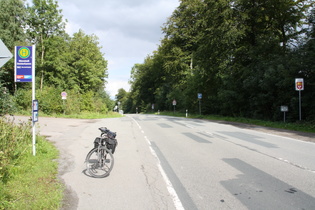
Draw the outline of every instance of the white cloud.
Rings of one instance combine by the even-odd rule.
[[[106,90],[110,95],[112,99],[115,99],[115,95],[117,94],[119,89],[123,88],[124,90],[129,91],[130,86],[128,82],[128,80],[124,79],[125,78],[121,79],[117,78],[119,79],[114,79],[109,81],[106,85]]]
[[[59,0],[58,3],[64,18],[68,20],[66,27],[67,34],[71,35],[81,29],[87,34],[94,34],[98,37],[105,58],[108,62],[108,71],[109,77],[107,80],[106,91],[109,92],[112,98],[116,95],[119,88],[123,88],[128,92],[130,87],[128,81],[130,76],[131,68],[137,63],[143,63],[146,56],[156,50],[162,38],[162,33],[161,28],[168,18],[179,4],[179,0],[95,0],[86,1],[84,0]]]

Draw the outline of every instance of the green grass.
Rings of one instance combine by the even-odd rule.
[[[244,118],[228,117],[213,115],[201,115],[189,114],[188,117],[189,118],[204,119],[218,121],[234,122],[262,126],[266,127],[283,129],[296,131],[305,132],[315,133],[315,123],[313,122],[297,122],[293,123],[277,122],[266,121],[253,119]],[[185,117],[187,115],[184,113],[178,112],[172,113],[174,112],[160,112],[160,114],[164,115],[181,117]]]
[[[94,119],[111,118],[115,118],[122,117],[122,115],[116,112],[110,112],[106,114],[90,112],[83,112],[76,114],[65,115],[63,114],[54,114],[48,115],[41,112],[39,112],[39,117],[50,117],[63,118],[67,118],[84,119]],[[20,112],[16,114],[23,115],[31,115],[30,113]]]
[[[82,113],[71,115],[60,115],[56,117],[60,117],[70,118],[87,119],[93,119],[110,118],[114,118],[121,117],[122,115],[116,112],[110,112],[107,114],[96,113],[86,112],[80,112]]]
[[[37,137],[36,157],[32,155],[32,149],[29,145],[28,152],[23,154],[15,164],[10,167],[8,171],[9,173],[9,179],[4,183],[0,182],[1,187],[0,198],[0,209],[59,209],[60,207],[63,196],[63,187],[57,178],[58,164],[56,160],[58,157],[58,151],[52,144],[41,137]]]

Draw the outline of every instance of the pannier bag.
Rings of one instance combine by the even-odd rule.
[[[116,139],[112,138],[106,138],[96,137],[96,139],[94,141],[94,148],[97,148],[101,142],[102,147],[106,145],[107,149],[111,151],[112,153],[113,154],[114,154],[116,147],[118,143]]]
[[[116,139],[106,138],[106,146],[108,150],[111,150],[112,154],[114,154],[116,147],[118,143]]]
[[[94,141],[94,148],[97,148],[101,142],[102,138],[100,137],[96,137],[96,139]]]

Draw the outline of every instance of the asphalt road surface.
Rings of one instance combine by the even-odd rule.
[[[96,209],[120,210],[125,209],[131,210],[182,209],[264,209],[315,209],[315,135],[300,135],[289,132],[279,132],[254,126],[244,126],[193,119],[180,118],[152,115],[126,115],[121,118],[89,120],[51,118],[39,118],[37,130],[54,143],[60,151],[59,168],[59,176],[67,188],[63,209]],[[114,155],[115,159],[115,165],[109,177],[99,179],[86,176],[84,161],[87,153],[92,149],[94,140],[100,133],[97,128],[104,126],[117,133],[118,146]]]

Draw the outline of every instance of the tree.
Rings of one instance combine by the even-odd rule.
[[[58,3],[54,0],[33,0],[33,5],[27,7],[29,14],[27,20],[27,33],[31,42],[34,44],[37,44],[37,48],[40,52],[39,61],[36,68],[40,70],[40,89],[42,90],[45,72],[44,66],[45,64],[45,58],[46,44],[49,38],[54,36],[63,35],[65,32],[65,24],[62,17],[61,12],[58,8]]]
[[[121,104],[119,105],[119,109],[125,110],[125,107],[124,109],[127,99],[127,95],[128,95],[127,91],[122,88],[121,88],[117,91],[119,92],[115,95],[116,101],[117,104]]]
[[[221,102],[228,100],[235,106],[232,107],[238,111],[238,115],[257,118],[275,119],[279,104],[278,98],[286,94],[283,90],[288,89],[284,84],[282,75],[290,75],[287,71],[291,71],[287,61],[288,55],[293,47],[292,43],[298,43],[299,36],[303,31],[298,27],[304,17],[305,8],[301,6],[301,2],[292,0],[278,1],[274,1],[270,0],[266,1],[252,0],[254,1],[238,0],[233,2],[234,20],[237,30],[241,32],[241,36],[235,43],[234,52],[232,55],[232,62],[230,62],[229,69],[223,76],[225,77],[224,84],[227,84],[221,88],[221,93],[232,93],[230,98],[225,97]]]
[[[75,75],[71,72],[73,72],[71,65],[73,61],[70,49],[71,38],[67,36],[55,36],[48,39],[46,43],[45,62],[43,68],[45,68],[45,73],[46,77],[44,79],[44,83],[50,86],[60,87],[64,90],[69,89],[73,89],[76,85],[77,80]]]
[[[98,37],[94,35],[87,35],[81,30],[74,34],[70,42],[70,48],[69,65],[70,69],[69,76],[71,80],[75,81],[74,88],[82,92],[91,90],[97,92],[104,89],[106,80],[104,80],[108,77],[107,70],[107,61],[105,60],[101,51],[101,47],[99,46]]]
[[[19,41],[22,42],[25,40],[25,31],[24,33],[25,25],[26,9],[24,5],[24,1],[22,0],[0,0],[0,37],[3,42],[6,43],[7,47],[13,52],[15,44]]]
[[[0,38],[14,55],[14,46],[18,44],[24,43],[26,35],[24,29],[25,31],[25,26],[26,10],[23,0],[0,0]],[[0,69],[0,86],[5,85],[11,91],[15,89],[14,82],[14,68],[13,70],[14,63],[14,59],[11,59],[7,64]]]
[[[295,110],[294,106],[295,100],[294,91],[291,93],[293,79],[299,75],[307,78],[309,91],[304,91],[304,97],[310,110],[314,110],[311,100],[314,98],[314,19],[314,9],[311,16],[308,11],[314,6],[314,2],[306,0],[297,1],[293,0],[285,0],[281,1],[269,0],[264,1],[258,0],[181,0],[179,5],[162,29],[165,35],[157,51],[145,59],[143,64],[137,64],[132,71],[131,92],[128,97],[128,105],[132,105],[132,111],[136,105],[146,107],[148,103],[154,101],[159,104],[162,110],[168,108],[167,102],[173,97],[187,108],[191,110],[196,104],[196,93],[203,93],[204,114],[220,114],[232,116],[240,116],[263,119],[275,120],[279,119],[279,105],[284,104],[289,104],[294,116]],[[309,114],[308,120],[315,119],[314,111]],[[310,17],[310,23],[306,23],[307,17]]]

